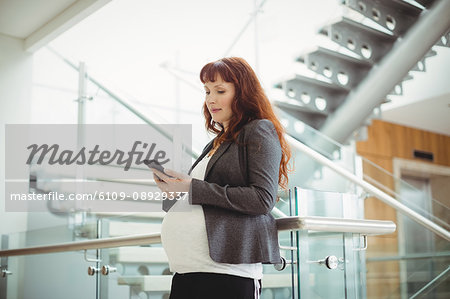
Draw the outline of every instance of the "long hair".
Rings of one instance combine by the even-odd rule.
[[[205,117],[205,125],[207,130],[217,135],[214,146],[224,141],[235,141],[242,127],[249,122],[256,119],[268,119],[274,124],[280,143],[282,151],[282,157],[280,163],[278,185],[286,190],[288,183],[288,163],[291,157],[291,150],[284,137],[284,129],[274,113],[272,106],[267,97],[255,73],[248,63],[244,59],[237,57],[224,58],[207,64],[202,69],[200,73],[200,79],[202,83],[211,82],[215,82],[218,74],[224,81],[234,83],[235,91],[235,97],[232,102],[231,107],[233,112],[229,124],[228,129],[225,133],[220,123],[217,123],[213,120],[205,102],[203,106],[203,113]]]

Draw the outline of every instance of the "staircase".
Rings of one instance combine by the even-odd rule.
[[[316,74],[312,76],[295,75],[274,85],[283,91],[286,97],[275,101],[275,106],[325,134],[338,142],[343,143],[357,130],[363,133],[373,114],[373,109],[388,101],[389,94],[402,95],[402,82],[413,78],[409,71],[426,72],[426,59],[437,54],[431,46],[450,47],[450,25],[448,19],[450,8],[447,1],[438,1],[362,0],[345,0],[341,2],[347,9],[346,15],[336,22],[326,25],[319,31],[320,35],[327,37],[330,42],[327,47],[318,47],[314,50],[299,56],[295,61]],[[420,29],[428,25],[429,32],[431,44],[422,46],[426,48],[424,54],[418,53],[421,49],[409,48],[408,57],[415,55],[419,58],[407,63],[398,63],[387,58],[402,53],[402,46],[415,45],[414,35],[420,34]],[[370,83],[380,76],[390,79],[380,88],[370,88]],[[437,15],[429,12],[445,9],[446,13],[441,20]],[[358,115],[350,113],[348,108],[351,104],[355,112],[360,107]],[[423,36],[423,44],[428,42]],[[397,77],[402,79],[396,82]]]

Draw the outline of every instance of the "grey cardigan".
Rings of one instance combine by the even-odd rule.
[[[276,130],[272,122],[266,119],[252,121],[245,125],[238,138],[239,142],[244,144],[239,148],[237,142],[224,142],[219,147],[208,163],[204,180],[192,179],[190,195],[191,204],[203,205],[210,255],[215,262],[236,264],[245,263],[280,263],[278,236],[275,219],[270,213],[276,203],[278,184],[279,167],[281,159],[281,148]],[[196,165],[211,149],[214,144],[211,140],[191,168],[189,174]],[[163,209],[167,212],[176,201],[164,200]]]

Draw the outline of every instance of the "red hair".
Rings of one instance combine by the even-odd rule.
[[[291,150],[284,137],[284,129],[274,113],[272,106],[267,97],[255,73],[251,67],[244,59],[237,57],[224,58],[207,64],[202,69],[200,73],[200,79],[202,83],[211,82],[215,82],[218,74],[224,81],[234,83],[235,91],[235,97],[231,106],[233,114],[228,126],[228,130],[225,133],[222,126],[214,121],[207,107],[205,102],[203,106],[203,112],[206,121],[205,124],[207,130],[218,135],[214,145],[229,140],[235,141],[240,131],[244,125],[255,119],[268,119],[274,124],[280,143],[282,151],[279,173],[278,185],[286,190],[288,182],[288,163],[291,157]]]

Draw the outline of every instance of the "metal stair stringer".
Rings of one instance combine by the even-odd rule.
[[[373,109],[379,106],[385,97],[405,76],[428,52],[431,48],[443,35],[447,33],[450,27],[450,1],[444,0],[437,1],[430,9],[423,12],[416,23],[406,32],[405,36],[397,40],[393,47],[381,60],[376,67],[371,69],[368,74],[355,89],[351,91],[345,101],[325,122],[320,130],[326,135],[340,143],[345,142],[352,134],[357,129],[358,129],[367,117],[372,114]],[[348,122],[350,115],[353,121]]]
[[[319,74],[315,77],[297,76],[281,82],[274,86],[283,89],[287,99],[283,101],[274,101],[275,106],[280,109],[278,113],[287,124],[286,131],[291,136],[326,155],[335,151],[337,147],[320,137],[309,136],[305,139],[295,128],[300,127],[295,118],[319,131],[340,144],[345,144],[350,137],[364,138],[365,130],[378,107],[387,101],[385,97],[393,92],[397,94],[401,93],[401,82],[411,78],[408,71],[414,71],[419,62],[423,63],[425,58],[435,55],[432,47],[442,42],[442,36],[448,33],[450,25],[450,1],[443,0],[434,2],[430,7],[430,0],[410,29],[402,36],[387,33],[345,17],[336,23],[323,28],[320,33],[325,34],[334,42],[341,46],[337,55],[327,50],[320,50],[300,56],[297,61],[305,64],[306,68]],[[306,159],[300,159],[296,165],[301,165],[305,173],[314,173],[317,165]],[[327,103],[324,109],[318,109],[314,102],[317,97],[326,99]],[[348,75],[349,84],[342,84],[336,76],[341,72]],[[352,57],[339,62],[346,52]],[[372,6],[381,2],[388,4],[387,0],[373,1]],[[309,180],[306,176],[298,180]],[[388,16],[383,11],[382,16]],[[364,70],[370,65],[370,70]],[[328,71],[332,72],[326,77]]]
[[[423,1],[416,6],[400,0],[361,1],[347,0],[342,3],[364,15],[367,22],[359,22],[344,16],[340,21],[321,28],[320,33],[324,34],[341,48],[336,50],[320,48],[297,58],[297,62],[304,63],[306,67],[319,75],[314,78],[299,76],[278,83],[276,87],[284,89],[288,101],[275,101],[275,106],[296,117],[340,143],[345,143],[358,129],[367,125],[373,115],[373,111],[388,100],[387,95],[402,95],[402,82],[413,78],[408,71],[426,71],[425,62],[427,58],[436,54],[432,48],[433,45],[444,46],[448,45],[449,20],[445,17],[449,14],[447,1]],[[386,31],[378,30],[373,21],[384,27]],[[330,93],[330,89],[338,91]],[[365,11],[360,10],[363,5]],[[423,10],[418,7],[424,6]],[[404,19],[402,13],[406,14]]]

